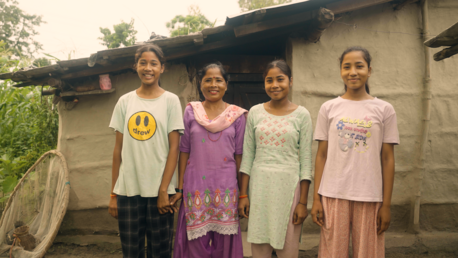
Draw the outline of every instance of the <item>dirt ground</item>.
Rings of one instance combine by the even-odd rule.
[[[122,258],[122,254],[120,249],[116,250],[109,249],[112,247],[106,247],[98,245],[93,245],[83,246],[68,244],[54,244],[49,250],[45,257],[46,258],[96,258],[103,257],[118,258]],[[385,258],[447,258],[458,257],[458,253],[428,253],[416,254],[394,253],[388,253]],[[315,258],[317,255],[311,255],[301,252],[299,258]],[[272,255],[272,258],[277,257],[276,255]]]

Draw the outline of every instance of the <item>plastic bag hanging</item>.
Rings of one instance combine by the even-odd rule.
[[[99,75],[99,80],[100,88],[103,90],[110,90],[112,87],[111,81],[109,75],[110,74],[101,74],[103,75]]]

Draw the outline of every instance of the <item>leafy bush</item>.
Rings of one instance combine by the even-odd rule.
[[[14,88],[10,80],[0,81],[0,191],[6,197],[0,198],[0,203],[5,201],[10,193],[14,188],[19,180],[41,155],[57,146],[58,123],[58,118],[57,109],[52,108],[52,100],[48,97],[41,97],[41,87]],[[4,48],[4,43],[0,41],[0,73],[15,71],[22,65],[21,60],[14,60],[10,59],[11,55]]]

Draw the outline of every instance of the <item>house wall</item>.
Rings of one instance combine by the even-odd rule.
[[[77,105],[69,111],[63,102],[59,102],[59,122],[58,149],[66,157],[70,173],[71,191],[67,214],[60,230],[61,234],[109,233],[117,231],[117,222],[109,216],[107,209],[110,197],[111,180],[112,155],[115,142],[115,132],[108,127],[114,107],[121,96],[139,87],[141,82],[135,73],[126,73],[119,75],[111,76],[112,86],[117,90],[109,94],[80,96]],[[182,64],[166,64],[166,69],[161,78],[161,84],[163,88],[179,96],[183,110],[191,95],[193,96],[192,86],[189,82],[186,66]]]
[[[292,98],[294,102],[303,105],[310,111],[314,125],[320,107],[324,102],[344,93],[344,88],[340,75],[338,58],[347,47],[357,45],[367,48],[373,57],[370,85],[371,94],[391,103],[396,110],[401,141],[400,145],[395,147],[396,171],[392,202],[392,221],[391,230],[403,231],[407,229],[411,210],[411,203],[415,195],[414,189],[418,182],[416,178],[421,169],[418,165],[420,144],[422,129],[422,98],[425,67],[423,41],[420,35],[422,27],[420,5],[411,4],[395,12],[390,4],[384,4],[353,12],[336,21],[326,30],[318,43],[309,43],[300,39],[290,39],[290,44],[294,82]],[[432,61],[431,66],[432,101],[431,124],[421,191],[421,210],[420,223],[423,230],[445,230],[458,231],[458,161],[455,157],[458,153],[458,146],[452,143],[458,142],[458,127],[457,102],[452,100],[457,98],[458,74],[458,57],[453,57],[440,62]],[[429,11],[430,17],[430,35],[436,35],[456,21],[458,6],[455,0],[430,1]],[[308,230],[316,230],[309,217],[306,223]],[[309,209],[312,203],[312,193],[309,197]],[[313,144],[313,154],[317,149],[317,143]],[[358,25],[355,27],[346,25],[342,23]]]

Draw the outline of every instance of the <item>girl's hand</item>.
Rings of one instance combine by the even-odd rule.
[[[379,235],[386,231],[388,228],[390,224],[391,218],[390,206],[381,205],[383,206],[379,209],[377,217],[377,232]]]
[[[160,214],[164,214],[168,212],[174,213],[170,206],[169,197],[169,196],[166,191],[165,193],[159,192],[158,201],[157,206]]]
[[[307,207],[301,203],[298,203],[295,209],[293,216],[293,224],[298,225],[302,224],[308,215]]]
[[[324,225],[324,214],[322,204],[320,200],[314,200],[311,212],[313,222],[321,227]]]
[[[117,201],[117,197],[111,197],[110,200],[108,210],[109,213],[113,218],[118,219]]]
[[[183,194],[178,192],[170,198],[170,205],[171,209],[175,212],[178,212],[179,210],[179,205],[178,207],[177,202],[181,199],[182,199]]]
[[[249,217],[249,213],[250,205],[248,197],[247,197],[239,200],[238,207],[239,216],[242,218],[247,218]]]

